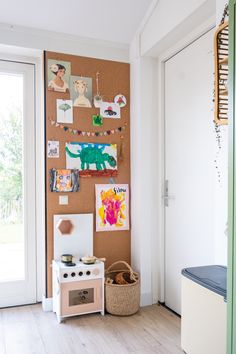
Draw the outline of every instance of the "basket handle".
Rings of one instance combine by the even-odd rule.
[[[117,261],[115,262],[107,268],[106,273],[107,273],[112,270],[113,267],[118,264],[122,264],[126,266],[128,269],[130,273],[130,279],[135,280],[137,280],[131,267],[127,262],[123,261]]]

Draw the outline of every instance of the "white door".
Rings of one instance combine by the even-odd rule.
[[[215,173],[214,169],[215,139],[212,108],[214,74],[213,40],[214,31],[211,30],[167,61],[165,65],[165,178],[169,196],[165,208],[165,304],[177,313],[181,314],[181,270],[186,267],[214,264],[214,193]]]
[[[0,307],[19,305],[32,303],[36,302],[36,253],[35,230],[35,132],[34,93],[35,89],[34,84],[34,65],[0,60]]]

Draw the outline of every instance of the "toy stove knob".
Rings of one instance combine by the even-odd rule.
[[[86,275],[88,276],[92,273],[89,271],[90,270],[86,271]]]
[[[82,276],[83,274],[83,272],[81,270],[78,274],[80,275],[78,276]]]
[[[72,272],[71,275],[71,277],[75,277],[76,273],[75,275],[75,272]]]
[[[64,278],[67,278],[68,276],[67,272],[66,274],[65,272],[63,275]]]

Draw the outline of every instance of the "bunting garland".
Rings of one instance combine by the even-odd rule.
[[[86,136],[90,137],[90,136],[94,137],[105,136],[113,134],[119,133],[125,130],[127,123],[126,123],[122,126],[120,126],[114,129],[97,132],[83,131],[77,129],[73,129],[60,123],[58,123],[54,120],[50,120],[51,125],[62,129],[66,132],[73,133],[71,134],[78,135]]]

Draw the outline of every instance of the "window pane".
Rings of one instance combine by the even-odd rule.
[[[0,281],[10,281],[24,279],[25,275],[24,248],[23,204],[23,136],[22,132],[23,122],[23,75],[0,72],[0,166]]]

